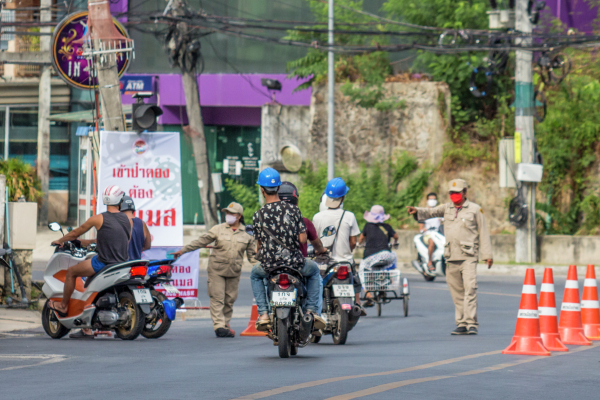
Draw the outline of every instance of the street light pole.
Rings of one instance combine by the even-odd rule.
[[[334,56],[332,48],[334,41],[334,0],[329,0],[328,33],[328,42],[329,46],[328,57],[328,108],[327,141],[327,156],[328,164],[327,175],[329,181],[335,177],[335,143],[334,120],[335,116],[334,112],[335,85]]]
[[[534,163],[535,154],[534,117],[534,92],[532,80],[533,75],[532,71],[533,53],[527,50],[516,50],[515,90],[515,142],[520,149],[520,155],[516,150],[515,157],[517,162],[526,163]],[[522,226],[517,228],[515,239],[515,256],[516,262],[525,262],[532,263],[536,262],[536,225],[535,198],[536,184],[532,182],[520,182],[522,197],[528,206],[528,217],[526,223]],[[515,5],[516,31],[529,36],[532,31],[532,25],[527,10],[529,0],[517,0]],[[518,41],[524,45],[531,45],[532,41],[531,37],[524,37]]]

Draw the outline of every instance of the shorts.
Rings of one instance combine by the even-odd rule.
[[[432,233],[425,233],[422,238],[423,242],[427,245],[429,245],[429,240],[433,238],[433,237]]]
[[[91,264],[93,269],[95,273],[97,273],[106,267],[106,265],[100,261],[99,262],[98,256],[94,256],[91,260]]]

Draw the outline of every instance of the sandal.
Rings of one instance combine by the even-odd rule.
[[[68,315],[68,313],[62,312],[53,307],[53,306],[55,303],[55,301],[52,301],[52,305],[49,304],[47,305],[49,309],[55,312],[58,316],[62,318],[66,318]]]
[[[69,335],[70,338],[73,339],[94,339],[94,334],[88,335],[90,334],[85,334],[82,329],[77,332]]]
[[[268,319],[258,319],[255,324],[255,327],[257,331],[265,332],[271,329],[271,322],[270,318]]]

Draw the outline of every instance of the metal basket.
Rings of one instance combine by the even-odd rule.
[[[365,291],[369,292],[380,291],[397,291],[401,288],[400,275],[400,270],[392,270],[390,271],[364,271],[364,279],[362,283]]]

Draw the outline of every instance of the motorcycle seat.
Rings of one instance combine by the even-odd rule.
[[[90,284],[97,276],[106,272],[113,271],[125,268],[129,268],[135,266],[147,266],[149,262],[148,260],[135,260],[129,261],[123,263],[115,264],[106,267],[102,269],[86,279],[84,286],[86,289]]]

